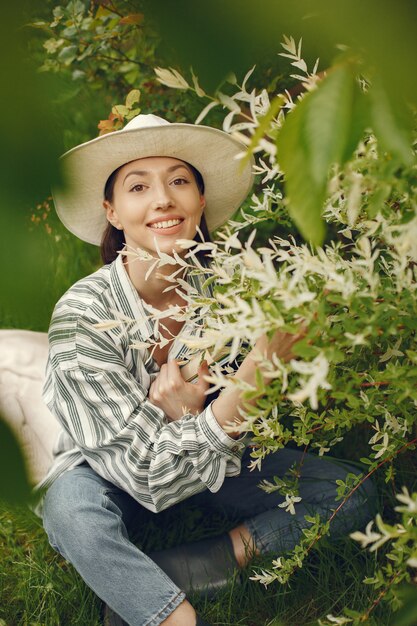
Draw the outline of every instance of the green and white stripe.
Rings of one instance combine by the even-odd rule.
[[[209,406],[198,416],[186,415],[180,420],[170,423],[162,410],[152,405],[147,396],[150,385],[159,368],[146,349],[131,349],[132,342],[145,342],[153,335],[153,324],[146,314],[144,307],[125,270],[120,255],[115,261],[75,284],[60,300],[55,307],[49,332],[50,350],[43,399],[62,427],[54,452],[54,461],[47,475],[38,488],[46,488],[59,476],[86,460],[100,475],[126,491],[147,509],[158,512],[207,488],[214,492],[220,488],[225,477],[239,474],[241,457],[245,444],[229,437],[218,424]],[[123,325],[101,331],[94,325],[118,316],[138,320],[130,331]],[[188,350],[178,339],[171,348],[169,359],[181,358]],[[202,277],[190,275],[187,280],[202,294]]]

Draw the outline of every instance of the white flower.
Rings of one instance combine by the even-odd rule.
[[[367,341],[363,333],[354,334],[347,332],[343,333],[345,334],[346,338],[350,340],[352,342],[352,346],[365,345],[367,344]]]
[[[301,497],[286,494],[285,499],[286,500],[277,506],[280,508],[285,508],[285,511],[290,513],[291,515],[295,515],[295,509],[294,504],[299,502],[301,501]]]
[[[326,357],[321,353],[311,362],[292,360],[290,363],[293,371],[302,375],[300,382],[303,386],[296,392],[288,396],[291,401],[298,403],[302,403],[308,398],[312,409],[316,410],[318,407],[318,400],[317,393],[319,389],[330,389],[331,386],[326,379],[329,369],[329,363]]]
[[[196,119],[194,123],[197,125],[201,123],[211,109],[218,105],[219,103],[215,101],[214,102],[212,101],[201,111],[199,115]]]
[[[407,564],[411,567],[416,567],[417,569],[417,554],[414,555],[416,556],[413,556],[407,560]]]
[[[220,102],[223,106],[227,108],[231,111],[235,113],[240,113],[241,110],[235,99],[232,98],[221,92],[217,92],[217,97]]]
[[[143,249],[139,248],[132,248],[127,245],[124,250],[119,251],[118,253],[124,256],[132,258],[134,260],[151,261],[156,259],[147,251]]]
[[[336,617],[331,614],[327,614],[326,619],[332,624],[336,624],[341,625],[345,624],[352,623],[353,620],[349,618],[343,617]]]
[[[363,175],[356,172],[351,172],[351,187],[348,194],[346,211],[348,220],[349,227],[354,227],[358,216],[360,212],[361,208],[362,196],[362,185]]]
[[[406,505],[405,507],[401,506],[395,507],[395,510],[401,512],[417,513],[417,493],[409,494],[407,487],[402,486],[402,494],[396,494],[396,498],[401,502]]]
[[[193,83],[197,96],[202,97],[206,96],[206,94],[199,84],[198,82],[198,78],[195,75],[192,69],[191,68],[192,80],[193,78]]]
[[[194,240],[186,239],[179,239],[175,242],[181,249],[186,250],[192,248],[194,248],[197,244],[198,243]]]
[[[288,371],[286,365],[280,360],[278,356],[274,353],[272,356],[271,360],[259,359],[260,364],[264,373],[265,378],[270,379],[281,379],[282,381],[281,392],[284,393],[288,386]]]
[[[371,544],[369,551],[374,552],[387,541],[403,535],[406,531],[404,527],[399,524],[394,528],[386,526],[383,521],[380,514],[377,514],[375,519],[379,532],[372,531],[372,527],[375,521],[371,520],[367,525],[364,533],[357,531],[350,534],[350,537],[356,541],[360,542],[363,548],[364,548]]]
[[[330,448],[326,447],[320,446],[319,451],[319,456],[322,456],[326,453],[330,451]]]
[[[158,81],[167,86],[171,88],[182,89],[188,89],[191,87],[180,73],[176,70],[172,68],[167,69],[158,67],[154,68]]]
[[[94,327],[100,330],[109,330],[113,329],[117,327],[120,327],[125,325],[125,321],[121,320],[105,320],[107,321],[100,322],[93,324]]]
[[[350,537],[354,540],[360,542],[362,548],[366,548],[367,546],[376,542],[380,540],[382,536],[381,534],[376,532],[372,531],[372,527],[375,521],[371,520],[367,525],[364,533],[357,531],[350,534]]]
[[[269,584],[270,584],[276,580],[276,575],[272,572],[267,571],[265,570],[261,570],[261,573],[255,573],[254,576],[248,577],[251,578],[249,579],[254,581],[259,582],[265,586],[265,587]]]
[[[239,239],[239,232],[231,232],[228,228],[225,233],[220,232],[219,234],[224,240],[224,248],[227,253],[231,248],[238,249],[242,249],[242,244]]]
[[[376,429],[378,428],[373,427],[377,432],[369,441],[370,444],[376,444],[371,446],[373,450],[377,451],[374,458],[377,459],[381,457],[387,450],[389,445],[389,434],[385,431],[380,431]],[[377,443],[380,442],[382,443]]]

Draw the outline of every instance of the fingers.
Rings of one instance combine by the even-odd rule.
[[[286,362],[296,357],[293,351],[294,345],[305,337],[308,330],[307,326],[303,323],[300,327],[297,333],[293,334],[277,330],[269,340],[266,334],[262,335],[257,341],[254,348],[254,354],[260,353],[260,355],[270,359],[274,355]]]
[[[200,365],[197,373],[198,375],[198,379],[196,384],[200,389],[202,391],[206,391],[210,386],[210,384],[205,378],[210,375],[208,364],[206,360],[204,360]]]
[[[208,367],[207,363],[202,363],[198,371],[199,378],[196,384],[189,383],[184,380],[180,368],[179,363],[175,361],[171,361],[161,366],[160,371],[150,387],[148,396],[151,402],[163,410],[170,420],[175,420],[180,418],[187,413],[198,414],[203,410],[206,397],[205,391],[210,386],[204,379],[209,373]]]
[[[184,381],[182,377],[178,363],[174,360],[162,365],[159,373],[154,382],[155,389],[154,390],[160,397],[167,397],[167,395],[179,392],[182,388],[184,384]]]

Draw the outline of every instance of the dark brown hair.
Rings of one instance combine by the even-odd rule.
[[[108,222],[102,237],[100,248],[102,260],[105,264],[110,263],[116,259],[119,251],[123,248],[125,241],[124,232],[118,229]],[[106,182],[104,190],[104,199],[109,202],[113,202],[114,187],[117,177],[119,171],[123,165],[112,172]],[[203,178],[200,172],[193,166],[186,162],[185,163],[191,171],[195,179],[198,188],[201,195],[204,194],[205,187]],[[207,226],[204,214],[203,214],[200,225],[200,229],[203,235],[204,241],[210,241],[210,237]],[[205,261],[207,253],[203,252],[197,254],[201,262]],[[196,242],[201,242],[201,238],[198,232],[194,238]]]

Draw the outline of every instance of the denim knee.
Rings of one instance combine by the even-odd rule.
[[[102,508],[105,495],[105,489],[93,472],[80,467],[69,471],[57,479],[48,490],[45,497],[43,508],[43,524],[51,546],[68,560],[72,560],[71,556],[72,546],[82,553],[87,543],[91,551],[95,539],[98,539],[97,534],[91,527],[92,518],[95,510]]]
[[[337,481],[346,479],[348,473],[359,474],[361,470],[346,463],[339,463],[332,461],[323,462],[320,458],[308,457],[309,471],[301,476],[299,485],[300,489],[301,502],[295,504],[293,515],[278,506],[276,502],[267,510],[262,513],[245,519],[244,523],[254,538],[257,548],[261,553],[274,552],[280,554],[294,548],[302,536],[304,528],[310,525],[305,519],[305,515],[312,515],[319,514],[323,521],[330,520],[330,537],[335,538],[347,535],[351,532],[363,528],[375,513],[377,499],[375,486],[372,481],[368,479],[351,493],[345,500],[337,498]],[[304,470],[308,469],[305,463]]]

